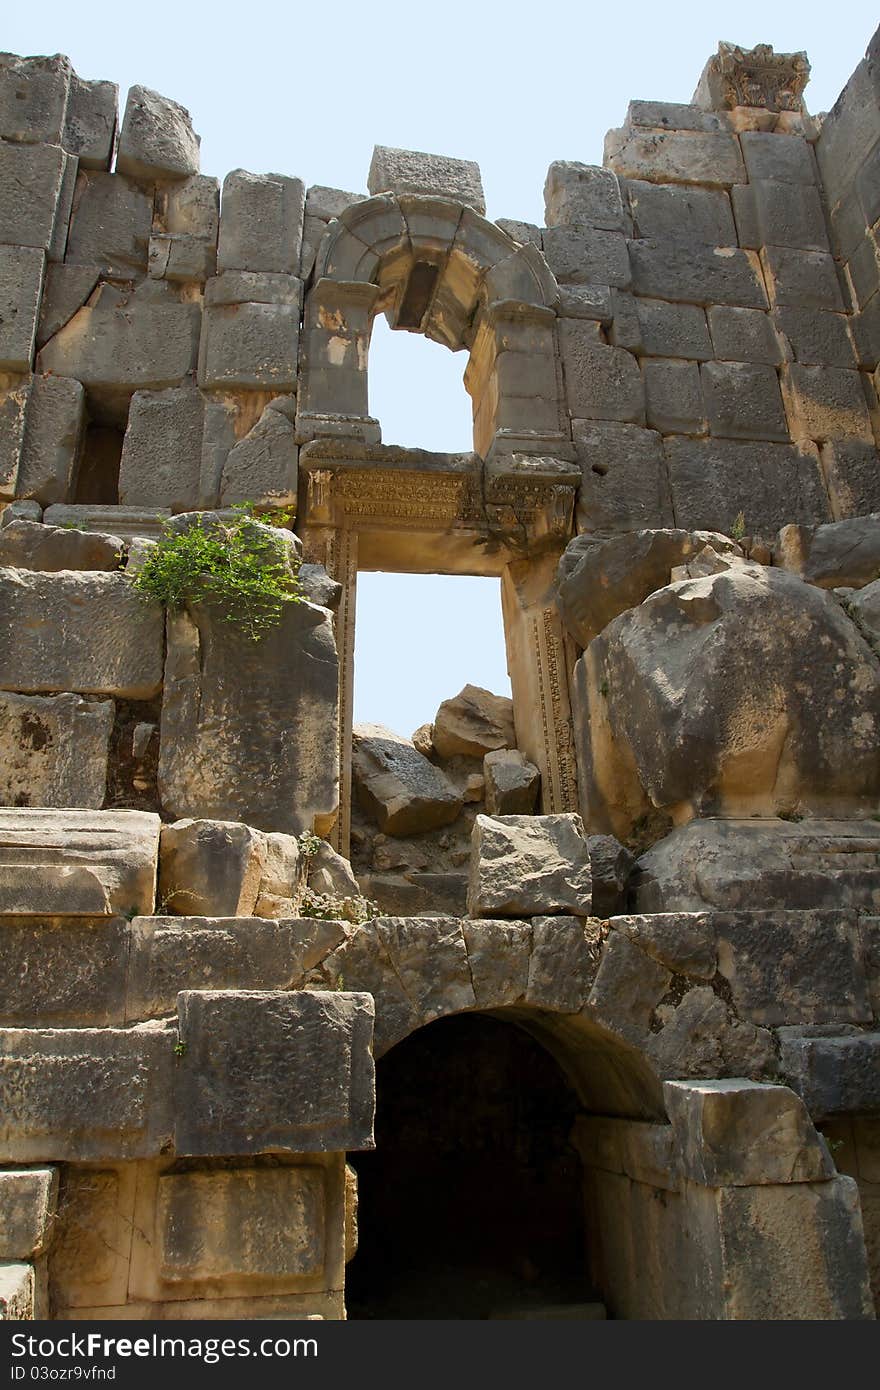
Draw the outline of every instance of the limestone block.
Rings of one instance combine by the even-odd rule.
[[[591,902],[591,880],[588,853],[580,817],[572,813],[544,816],[497,816],[477,815],[472,834],[471,867],[468,891],[468,914],[473,917],[519,917],[560,913],[589,917]]]
[[[76,378],[98,397],[124,394],[126,398],[137,389],[158,390],[178,384],[196,365],[201,313],[196,303],[152,302],[133,296],[110,284],[101,284],[86,305],[40,350],[38,370]]]
[[[750,185],[754,192],[757,226],[761,245],[792,248],[815,252],[829,252],[830,248],[825,223],[825,217],[817,188],[800,184],[786,184],[760,180]]]
[[[674,359],[645,359],[643,363],[644,385],[648,425],[664,434],[705,434],[705,409],[700,386],[700,373],[698,363]]]
[[[459,917],[408,918],[387,916],[375,918],[374,929],[390,968],[424,1024],[445,1014],[473,1008],[475,999],[461,923]]]
[[[113,701],[84,701],[79,695],[63,694],[46,697],[20,695],[4,692],[0,694],[0,806],[82,807],[100,809],[105,798],[109,744],[114,718]],[[0,537],[0,550],[7,534],[15,528],[7,527]]]
[[[442,759],[461,755],[480,758],[492,750],[510,748],[515,745],[515,736],[512,701],[508,697],[496,696],[487,690],[467,684],[456,697],[442,702],[435,717],[432,738],[434,748]]]
[[[66,222],[70,209],[62,207],[66,168],[70,162],[75,175],[75,165],[58,145],[29,145],[0,142],[0,243],[37,248],[49,252],[57,234],[66,238]]]
[[[21,1263],[0,1264],[0,1320],[11,1321],[32,1320],[35,1316],[35,1272],[32,1265]]]
[[[699,241],[715,247],[736,246],[737,240],[728,194],[723,190],[682,185],[627,181],[626,193],[633,220],[633,234],[638,239]]]
[[[514,1003],[524,998],[528,986],[532,941],[532,928],[530,923],[521,921],[482,919],[463,921],[462,928],[477,1007],[495,1006]]]
[[[705,441],[673,437],[665,441],[669,483],[676,520],[683,527],[694,530],[709,529],[729,534],[741,513],[749,535],[771,536],[782,524],[795,520],[808,524],[819,523],[829,519],[829,503],[816,452],[808,443],[798,445],[713,439]]]
[[[301,180],[276,174],[260,176],[239,169],[227,174],[223,184],[218,252],[218,269],[279,272],[296,276],[299,270],[305,197],[305,188]]]
[[[122,1025],[125,1020],[126,978],[129,949],[129,928],[125,917],[87,918],[33,916],[5,922],[0,938],[0,1023],[7,1027],[72,1028]],[[39,961],[39,970],[34,969],[34,961]]]
[[[654,808],[690,808],[691,814],[771,815],[797,807],[819,814],[853,814],[860,805],[866,811],[880,790],[880,763],[873,740],[880,716],[880,686],[875,655],[832,598],[780,570],[743,563],[726,572],[670,584],[614,620],[591,644],[578,666],[576,700],[589,708],[592,730],[579,740],[578,755],[584,787],[592,788],[591,809],[604,802],[616,834],[629,832],[619,801],[623,787],[637,785]],[[821,648],[828,658],[818,667],[812,654]],[[789,634],[784,648],[779,648],[779,631]]]
[[[264,506],[295,507],[297,499],[298,455],[290,409],[296,403],[291,399],[270,402],[253,428],[229,453],[224,464],[220,485],[219,500],[221,506],[230,506],[247,501]]]
[[[863,1032],[845,1036],[811,1036],[799,1027],[780,1031],[780,1070],[792,1086],[803,1098],[811,1114],[818,1118],[828,1115],[876,1111],[880,1106],[880,1032]]]
[[[793,359],[802,364],[853,369],[856,365],[855,350],[848,331],[847,316],[819,309],[786,307],[777,309],[774,316],[778,328],[787,342]]]
[[[224,619],[215,604],[200,603],[169,619],[159,765],[160,796],[166,813],[175,818],[239,819],[262,830],[296,833],[306,829],[328,830],[334,818],[338,799],[337,704],[338,664],[330,611],[306,602],[284,604],[280,623],[255,643]]]
[[[39,349],[61,329],[85,303],[96,286],[100,273],[99,266],[86,266],[51,263],[47,265],[36,335],[36,344]]]
[[[58,1192],[58,1170],[53,1168],[36,1168],[27,1170],[0,1172],[0,1261],[26,1261],[43,1254],[51,1242]]]
[[[17,372],[30,372],[32,363],[45,260],[44,252],[36,248],[0,245],[0,371]]]
[[[767,1077],[778,1074],[779,1066],[774,1035],[768,1030],[741,1021],[732,1016],[724,1002],[708,985],[688,989],[678,1004],[666,1010],[666,1016],[660,1031],[651,1034],[644,1046],[659,1076],[672,1079],[698,1079],[728,1076]]]
[[[193,130],[189,112],[177,103],[143,86],[136,85],[129,89],[120,135],[117,156],[117,169],[123,174],[145,181],[163,178],[181,178],[198,173],[200,140]]]
[[[874,821],[809,819],[797,822],[761,818],[745,820],[702,820],[676,829],[641,856],[633,876],[632,889],[637,909],[644,912],[699,911],[709,907],[725,910],[857,908],[870,911],[880,899],[880,839]]]
[[[565,376],[566,395],[570,413],[574,418],[615,420],[641,424],[644,419],[644,394],[637,362],[631,354],[620,348],[597,343],[589,323],[574,319],[561,319],[560,324],[560,348]]]
[[[483,216],[486,210],[479,165],[472,161],[421,152],[375,145],[367,180],[367,186],[372,197],[385,192],[400,195],[437,195],[467,204]]]
[[[611,835],[587,835],[587,842],[591,868],[592,884],[592,912],[597,918],[606,919],[624,910],[627,884],[635,861],[634,856]]]
[[[653,101],[636,100],[629,103],[626,116],[626,127],[650,129],[705,132],[722,131],[728,128],[723,116],[694,104],[689,104]]]
[[[857,1185],[852,1178],[837,1177],[828,1182],[718,1188],[690,1187],[687,1194],[691,1235],[705,1249],[717,1248],[719,1266],[714,1317],[727,1320],[857,1320],[874,1318]]]
[[[175,1146],[179,1154],[247,1154],[269,1152],[329,1152],[373,1148],[374,1066],[371,1052],[374,1006],[369,995],[346,992],[184,991],[179,997],[180,1035],[187,1048],[183,1066],[177,1069]]]
[[[87,81],[72,72],[66,111],[63,144],[65,150],[78,157],[80,168],[108,170],[111,162],[116,135],[118,94],[118,85],[108,81]]]
[[[768,365],[733,362],[704,362],[700,374],[710,431],[713,435],[730,438],[784,441],[788,440],[788,430],[776,370]]]
[[[61,55],[22,57],[12,54],[1,54],[0,59],[0,139],[31,144],[61,144],[64,130],[65,114],[72,71],[69,59]]]
[[[146,272],[152,221],[152,199],[144,190],[123,175],[89,171],[79,173],[65,259],[68,264],[96,265],[107,274],[128,278]]]
[[[784,184],[811,185],[817,182],[815,166],[811,149],[806,139],[798,135],[781,135],[757,131],[743,132],[740,138],[749,181],[766,180]]]
[[[0,909],[4,915],[93,916],[151,911],[154,900],[158,851],[159,819],[154,814],[137,811],[68,810],[36,808],[0,808]]]
[[[680,1149],[680,1159],[687,1179],[711,1188],[819,1182],[833,1178],[836,1172],[825,1143],[821,1140],[800,1097],[785,1086],[763,1084],[742,1078],[689,1083],[672,1081],[664,1082],[664,1100]]]
[[[619,182],[612,170],[570,161],[554,161],[549,167],[544,188],[545,213],[547,226],[585,226],[614,231],[627,231]]]
[[[185,235],[154,234],[150,239],[148,251],[148,269],[150,277],[181,283],[204,283],[216,273],[216,249],[214,243],[204,238]]]
[[[141,598],[122,574],[66,571],[50,574],[1,568],[0,573],[0,688],[34,693],[68,691],[96,695],[113,695],[129,699],[150,699],[159,691],[162,681],[163,640],[162,635],[163,614],[159,605]]]
[[[619,933],[612,933],[605,942],[595,980],[587,1001],[589,1007],[597,1016],[600,1022],[607,1022],[626,1038],[637,1045],[648,1032],[654,1008],[667,992],[672,979],[670,971],[644,952],[627,937]]]
[[[205,404],[200,392],[189,385],[156,392],[139,390],[132,397],[122,451],[119,475],[119,500],[122,505],[136,507],[166,507],[176,512],[193,510],[199,503],[199,487]]]
[[[137,1190],[151,1174],[151,1169],[133,1163],[112,1166],[92,1167],[71,1166],[64,1171],[61,1203],[51,1255],[51,1275],[53,1300],[58,1310],[77,1317],[83,1316],[82,1309],[101,1307],[106,1310],[125,1304],[131,1272],[132,1240]]]
[[[618,932],[624,935],[673,973],[711,981],[717,969],[716,932],[713,915],[706,913],[661,913],[645,915],[625,915],[614,917],[610,925]],[[590,842],[597,837],[589,837]]]
[[[172,1098],[173,1034],[163,1029],[80,1028],[76,1029],[1,1029],[0,1038],[0,1149],[6,1162],[83,1161],[156,1156],[170,1141],[173,1125]]]
[[[557,577],[556,604],[569,635],[583,648],[619,614],[638,605],[652,593],[668,584],[672,569],[685,563],[710,545],[718,554],[739,555],[739,548],[725,536],[716,533],[669,530],[636,530],[621,536],[601,539],[588,535],[573,538],[561,557]]]
[[[423,1021],[414,1001],[405,993],[401,980],[391,967],[386,947],[379,939],[376,921],[372,920],[353,931],[348,930],[342,943],[327,955],[305,979],[305,987],[334,991],[352,988],[369,992],[376,1001],[376,1028],[373,1053],[378,1057],[421,1025]],[[452,940],[453,951],[442,953],[445,961],[451,958],[458,978],[461,963]],[[365,891],[370,891],[368,877],[364,876]],[[424,928],[426,919],[418,919],[420,927]]]
[[[720,359],[776,365],[782,361],[782,350],[773,329],[773,323],[766,313],[753,309],[724,306],[709,306],[707,313],[715,356]]]
[[[111,532],[126,541],[151,538],[156,539],[162,532],[166,522],[170,522],[170,513],[167,509],[153,508],[129,508],[116,505],[82,504],[73,505],[53,504],[43,512],[43,524],[63,528],[71,528],[87,532],[107,534]]]
[[[565,1013],[577,1013],[584,1009],[601,947],[597,924],[575,915],[536,916],[532,920],[532,945],[529,960],[525,1000],[533,1007],[546,1008]]]
[[[0,500],[9,503],[14,497],[24,440],[26,421],[26,410],[29,393],[29,385],[26,378],[25,383],[8,390],[0,390]]]
[[[817,526],[787,525],[780,530],[775,549],[775,563],[795,573],[808,583],[827,589],[845,587],[858,589],[870,584],[880,575],[880,512]]]
[[[418,753],[410,741],[379,725],[357,725],[353,731],[352,772],[358,800],[376,821],[383,834],[408,835],[451,823],[457,817],[462,805],[461,794],[444,772]]]
[[[763,244],[763,238],[759,227],[755,191],[752,185],[738,185],[731,189],[731,199],[736,225],[736,239],[740,247],[759,251]]]
[[[302,291],[301,281],[294,275],[270,272],[226,270],[210,279],[205,288],[205,304],[213,306],[226,306],[244,304],[271,304],[292,306],[299,309],[301,305]]]
[[[164,186],[157,191],[157,206],[163,211],[163,222],[167,233],[176,237],[189,237],[204,241],[216,247],[219,229],[220,186],[217,178],[201,175],[195,175]]]
[[[36,500],[45,506],[68,500],[73,494],[80,444],[85,423],[85,394],[81,383],[70,378],[38,375],[32,379],[28,400],[24,439],[16,489],[17,497]]]
[[[203,1283],[244,1278],[281,1280],[321,1275],[325,1260],[325,1176],[320,1166],[277,1167],[273,1168],[232,1168],[221,1171],[165,1174],[158,1179],[156,1228],[159,1239],[160,1278],[169,1283]]]
[[[332,896],[347,897],[359,895],[360,889],[349,861],[337,853],[326,841],[322,840],[316,853],[309,857],[307,869],[309,886],[316,892]],[[295,845],[297,841],[290,841]]]
[[[762,255],[773,304],[778,307],[810,308],[843,311],[845,307],[833,258],[825,252],[802,250],[772,246],[764,247]]]
[[[136,917],[131,924],[131,944],[126,1019],[129,1023],[174,1014],[179,990],[204,988],[238,990],[297,988],[304,975],[342,942],[344,933],[342,923],[315,919],[268,920],[256,918],[176,917]]]
[[[582,468],[582,481],[578,497],[576,514],[578,531],[623,531],[645,527],[673,526],[673,517],[661,438],[658,433],[631,424],[603,423],[573,419],[572,430],[577,456]]]
[[[723,915],[715,920],[719,972],[728,981],[739,1016],[767,1026],[807,1023],[867,1023],[872,1017],[866,989],[866,981],[855,914],[850,910],[815,912],[759,912],[749,915]]]
[[[628,288],[631,276],[626,241],[622,232],[586,227],[559,226],[545,229],[542,234],[542,246],[546,261],[557,280],[565,284],[588,283]]]
[[[581,318],[602,323],[610,323],[613,316],[611,291],[607,286],[589,285],[570,285],[559,287],[559,316],[569,318]]]
[[[847,277],[854,296],[856,307],[860,309],[864,308],[880,287],[880,266],[878,266],[878,253],[877,234],[873,230],[868,232],[850,258],[847,267]]]
[[[765,309],[767,301],[756,259],[747,252],[729,247],[710,247],[698,242],[671,242],[655,240],[633,241],[629,247],[635,293],[643,296],[703,304],[707,303]],[[811,253],[784,253],[803,255]]]
[[[300,311],[298,301],[294,304],[249,302],[229,305],[212,303],[205,308],[199,359],[199,385],[210,388],[270,389],[279,393],[296,390]]]
[[[736,138],[727,132],[691,132],[665,131],[649,134],[638,131],[624,132],[619,147],[614,149],[606,142],[606,164],[620,177],[664,183],[690,183],[721,186],[745,182],[745,169]]]
[[[498,749],[486,753],[483,762],[485,782],[485,811],[491,816],[515,814],[528,815],[534,811],[540,786],[540,771],[516,749]]]
[[[640,298],[635,301],[642,349],[647,356],[705,360],[714,356],[709,337],[705,311],[700,306],[671,304],[663,301]]]
[[[848,597],[847,603],[850,614],[862,632],[875,647],[880,644],[880,578]]]
[[[248,826],[237,822],[185,819],[162,827],[160,842],[158,898],[163,911],[193,916],[235,917],[253,915],[265,861],[264,838]]]
[[[793,433],[821,442],[834,439],[856,440],[870,444],[874,438],[859,373],[830,367],[793,364],[782,367],[782,388],[791,420]]]

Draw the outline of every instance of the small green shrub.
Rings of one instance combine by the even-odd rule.
[[[212,518],[207,527],[201,516],[186,530],[173,530],[168,526],[131,582],[136,591],[177,611],[189,601],[217,602],[224,620],[237,627],[255,643],[280,622],[285,604],[302,601],[304,596],[290,556],[281,537],[257,524],[251,508],[241,507],[234,521],[225,524]]]
[[[344,897],[326,894],[318,894],[307,888],[303,894],[299,910],[302,916],[328,920],[343,920],[359,926],[379,914],[379,910],[376,904],[360,896]]]
[[[300,853],[307,858],[311,858],[317,854],[323,842],[321,837],[309,831],[304,831],[299,835],[298,842]]]
[[[735,518],[731,526],[730,535],[732,539],[738,542],[742,540],[746,533],[746,524],[743,511],[740,511]]]

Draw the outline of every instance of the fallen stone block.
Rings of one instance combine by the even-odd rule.
[[[486,753],[483,762],[485,782],[485,800],[486,812],[491,816],[516,814],[529,815],[534,811],[540,787],[540,771],[516,749],[498,749]]]
[[[520,917],[564,913],[587,917],[591,909],[591,881],[588,852],[580,817],[572,813],[546,816],[476,816],[472,835],[471,868],[468,892],[468,914],[473,917]]]
[[[236,822],[186,819],[162,827],[160,841],[158,898],[161,910],[191,916],[225,917],[252,916],[259,892],[265,858],[264,837],[246,825]]]
[[[736,1078],[701,1082],[664,1082],[664,1099],[679,1146],[684,1173],[689,1180],[712,1188],[826,1181],[836,1174],[828,1149],[816,1131],[802,1100],[788,1088]]]
[[[158,853],[159,819],[155,814],[137,811],[72,810],[0,807],[0,913],[5,916],[99,916],[153,911]]]
[[[461,755],[480,758],[494,749],[513,748],[515,741],[512,702],[509,698],[495,695],[487,690],[467,684],[456,697],[441,703],[434,720],[432,737],[434,749],[442,759]]]
[[[151,699],[162,686],[163,646],[163,613],[159,604],[141,598],[122,574],[64,571],[52,574],[4,568],[0,570],[0,689],[34,693],[72,691],[82,694],[115,696],[128,699]]]
[[[595,917],[605,919],[624,911],[626,903],[626,890],[635,860],[631,852],[611,835],[587,835],[587,842],[591,868],[592,886],[592,912]]]
[[[418,752],[410,741],[379,725],[356,725],[353,734],[352,774],[359,801],[374,819],[384,834],[409,835],[450,823],[457,817],[462,805],[461,795],[447,776]]]
[[[187,1050],[175,1075],[175,1149],[182,1155],[214,1154],[220,1149],[228,1155],[274,1152],[328,1152],[373,1148],[374,1066],[371,1052],[374,1006],[369,995],[346,992],[183,992],[179,995],[180,1037]]]
[[[52,1168],[0,1172],[0,1261],[26,1261],[43,1254],[50,1244],[58,1194],[58,1170]]]
[[[0,806],[24,806],[102,808],[105,799],[110,738],[114,719],[113,701],[86,701],[79,695],[30,696],[1,692],[0,697]],[[6,528],[0,537],[0,551],[7,532],[13,528]]]
[[[137,85],[129,89],[119,140],[117,156],[117,168],[120,173],[145,181],[163,178],[183,178],[199,172],[199,138],[193,130],[189,112],[177,103],[145,87]]]
[[[375,145],[367,180],[367,186],[372,197],[382,193],[402,195],[438,196],[465,203],[483,216],[486,210],[479,166],[475,162],[444,156]]]
[[[775,563],[796,574],[807,583],[826,589],[846,587],[859,589],[880,577],[880,514],[869,514],[813,527],[791,524],[779,530],[775,553]]]

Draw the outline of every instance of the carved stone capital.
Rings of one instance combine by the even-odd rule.
[[[757,107],[776,112],[804,112],[803,92],[810,76],[810,66],[806,53],[775,53],[771,45],[760,44],[749,50],[731,43],[721,42],[717,53],[709,59],[699,81],[693,100],[694,104],[706,110],[731,110],[738,106]]]

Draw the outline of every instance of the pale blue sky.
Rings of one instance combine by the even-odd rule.
[[[40,0],[40,4],[5,6],[2,47],[18,53],[66,53],[82,77],[116,80],[123,100],[130,84],[144,83],[188,106],[202,141],[202,170],[221,177],[232,168],[297,175],[306,181],[363,192],[374,143],[474,158],[481,166],[489,216],[543,222],[543,182],[552,159],[601,163],[605,131],[621,123],[629,99],[689,100],[705,61],[722,38],[744,45],[769,42],[778,50],[806,49],[814,71],[805,95],[810,111],[828,110],[860,58],[878,21],[876,5],[862,0],[786,5],[740,0],[734,5],[630,0],[622,6],[549,0],[527,5],[511,0],[449,0],[437,9],[390,0],[376,6],[339,0],[335,4],[227,3],[138,6],[83,0]],[[468,681],[507,691],[497,581],[363,576],[358,597],[357,718],[387,723],[405,735],[434,715],[438,704]],[[446,450],[470,448],[469,403],[460,380],[465,359],[413,335],[387,333],[382,324],[371,352],[371,407],[382,423],[385,441]]]

